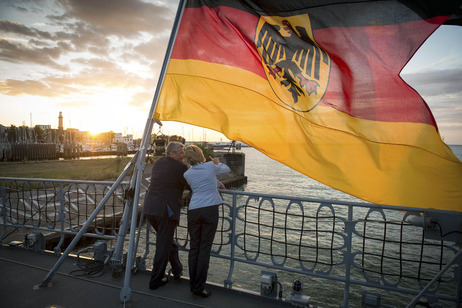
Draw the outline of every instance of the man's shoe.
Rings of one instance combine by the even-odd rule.
[[[167,278],[163,277],[161,281],[150,284],[149,288],[151,289],[149,290],[154,290],[168,283],[168,282]]]
[[[183,273],[181,273],[177,275],[174,275],[174,281],[178,281],[181,280],[181,277]]]
[[[200,292],[193,292],[193,298],[199,297],[204,298],[210,297],[211,293],[212,292],[204,290]]]

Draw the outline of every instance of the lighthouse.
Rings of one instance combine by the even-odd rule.
[[[58,129],[61,133],[64,130],[63,125],[63,118],[62,113],[60,110],[59,115],[58,119],[59,119]]]

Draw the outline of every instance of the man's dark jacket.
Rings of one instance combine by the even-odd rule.
[[[171,220],[179,221],[181,205],[182,205],[182,194],[185,187],[189,187],[183,176],[184,172],[188,169],[186,165],[175,160],[169,157],[163,157],[156,160],[153,164],[151,181],[144,203],[144,211],[145,215],[164,217],[168,205],[171,210],[169,217]]]

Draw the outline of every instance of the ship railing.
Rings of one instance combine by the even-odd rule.
[[[283,288],[289,291],[295,278],[304,277],[307,293],[313,296],[323,294],[325,302],[343,302],[343,307],[347,307],[350,299],[358,303],[370,300],[383,303],[392,297],[394,303],[412,303],[417,296],[420,304],[431,305],[443,303],[452,307],[459,307],[461,302],[461,269],[462,213],[425,209],[389,206],[368,203],[302,198],[226,190],[222,192],[225,203],[220,208],[220,220],[211,255],[230,261],[228,276],[224,281],[225,286],[238,285],[253,285],[261,283],[259,275],[239,275],[244,271],[255,271],[255,266],[261,267],[263,271],[274,270],[284,283]],[[186,219],[182,219],[177,231],[178,244],[186,249],[188,242]],[[421,298],[423,289],[426,294],[426,302]],[[235,270],[238,262],[240,270]]]
[[[219,224],[212,248],[212,258],[209,272],[223,281],[223,287],[251,289],[255,285],[260,286],[260,295],[281,299],[282,290],[289,295],[295,278],[303,282],[303,292],[319,303],[340,303],[344,308],[372,302],[382,307],[401,306],[404,302],[430,306],[461,307],[462,265],[460,243],[462,239],[462,213],[435,210],[389,206],[366,203],[293,197],[237,191],[222,190],[224,204],[220,206]],[[17,229],[40,231],[48,235],[57,233],[61,239],[52,250],[60,254],[66,236],[75,235],[91,216],[92,212],[103,199],[107,198],[103,208],[95,217],[84,236],[111,241],[120,239],[120,221],[129,197],[129,182],[123,182],[107,197],[112,182],[1,178],[1,242]],[[140,268],[149,268],[152,264],[155,234],[149,224],[141,223],[137,232],[136,254],[140,254],[135,264]],[[184,206],[176,235],[176,241],[183,253],[189,250],[189,238],[187,230],[187,210]],[[269,277],[274,286],[264,285]],[[146,191],[143,186],[141,196]]]
[[[2,230],[0,232],[0,242],[14,232],[23,231],[37,231],[42,233],[47,241],[52,242],[54,252],[60,253],[66,238],[71,237],[79,232],[103,198],[107,195],[114,182],[108,181],[91,181],[47,179],[8,178],[3,176],[0,180],[1,207],[0,205]],[[85,236],[91,238],[110,240],[115,239],[119,231],[121,218],[124,211],[129,186],[129,182],[122,182],[109,197],[104,206],[92,222]]]

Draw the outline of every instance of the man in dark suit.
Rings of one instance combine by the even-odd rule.
[[[155,289],[169,282],[165,276],[165,270],[168,262],[170,262],[174,279],[179,280],[182,273],[183,267],[180,261],[178,253],[178,247],[173,239],[175,230],[179,222],[180,216],[180,210],[182,203],[182,194],[185,187],[189,187],[183,175],[188,168],[183,162],[185,154],[184,149],[184,145],[178,142],[172,142],[168,144],[166,151],[166,156],[156,160],[153,166],[151,181],[144,203],[144,211],[147,219],[151,225],[156,231],[156,249],[150,283],[150,289]]]

